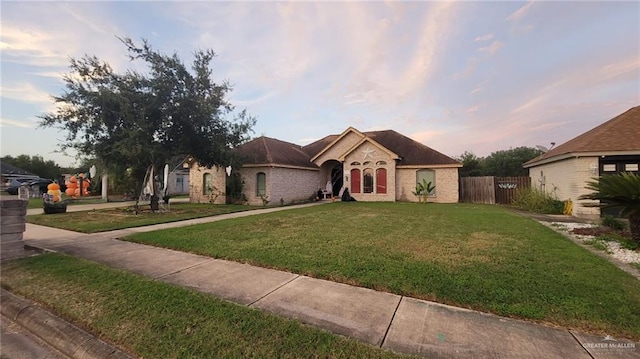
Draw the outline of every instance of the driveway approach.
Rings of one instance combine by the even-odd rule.
[[[29,224],[24,235],[25,243],[34,247],[61,252],[126,270],[164,282],[180,285],[246,306],[258,308],[322,328],[326,330],[390,350],[432,358],[608,358],[640,358],[640,344],[618,340],[616,344],[627,343],[624,350],[614,350],[608,346],[610,342],[601,337],[498,316],[393,294],[313,278],[301,275],[118,240],[129,233],[174,227],[296,208],[300,206],[290,206],[235,213],[219,216],[95,234],[85,234]],[[322,202],[300,205],[302,206],[318,205]]]

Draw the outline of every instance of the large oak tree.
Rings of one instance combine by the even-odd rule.
[[[56,111],[42,115],[40,125],[44,127],[58,127],[67,132],[66,139],[60,145],[63,151],[72,148],[84,155],[94,156],[106,164],[122,166],[141,178],[150,166],[158,170],[174,155],[188,155],[204,166],[218,165],[225,166],[232,164],[233,160],[231,149],[247,140],[256,119],[243,111],[236,111],[226,96],[232,90],[228,82],[216,83],[212,78],[211,62],[215,55],[212,50],[196,51],[189,69],[176,54],[166,55],[156,50],[145,40],[139,45],[129,38],[120,38],[131,61],[143,61],[148,67],[143,73],[132,69],[117,74],[109,64],[92,55],[70,59],[70,73],[64,76],[66,89],[62,95],[53,97],[57,106]]]

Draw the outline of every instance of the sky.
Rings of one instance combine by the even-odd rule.
[[[69,60],[91,54],[108,63],[119,73],[131,69],[145,70],[143,64],[130,62],[118,37],[148,40],[155,49],[168,54],[176,53],[186,64],[192,61],[194,51],[212,49],[217,55],[211,63],[215,82],[229,81],[234,90],[227,96],[237,109],[245,109],[258,120],[250,137],[265,136],[304,145],[331,134],[340,134],[350,126],[362,131],[392,129],[453,158],[469,151],[480,157],[519,146],[551,146],[551,141],[560,144],[640,104],[640,2],[510,1],[308,1],[298,2],[250,1],[229,2],[215,1],[110,1],[42,2],[5,0],[0,3],[1,87],[0,130],[2,155],[38,155],[66,167],[76,163],[75,155],[57,152],[67,133],[54,128],[40,128],[38,116],[56,109],[51,97],[65,92],[62,76],[69,71]]]

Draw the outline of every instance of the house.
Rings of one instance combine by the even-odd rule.
[[[640,161],[640,106],[633,108],[594,128],[550,150],[539,157],[526,162],[523,166],[529,169],[532,185],[539,189],[556,195],[559,200],[570,200],[574,203],[572,215],[580,217],[600,217],[600,208],[584,206],[585,202],[578,199],[581,195],[591,192],[585,188],[587,182],[601,175],[623,172],[639,173]]]
[[[244,160],[241,169],[230,169],[240,175],[243,183],[243,193],[248,204],[260,205],[268,200],[271,205],[303,201],[313,198],[320,190],[323,198],[340,197],[346,188],[357,201],[418,201],[413,194],[417,183],[425,179],[432,182],[436,187],[429,197],[429,201],[443,203],[454,203],[458,201],[458,170],[463,164],[447,156],[392,130],[362,132],[350,127],[338,135],[330,135],[308,145],[302,146],[263,136],[248,142],[236,148],[236,153]],[[190,166],[191,189],[190,196],[192,202],[207,202],[224,203],[224,198],[221,194],[225,188],[227,170],[220,168],[204,168],[193,162]]]
[[[182,168],[177,168],[169,173],[167,182],[167,193],[172,195],[185,194],[189,194],[189,170]]]

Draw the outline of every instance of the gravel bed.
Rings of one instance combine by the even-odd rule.
[[[614,241],[600,241],[608,248],[604,251],[609,255],[625,263],[640,263],[640,252],[622,248],[618,242]],[[562,222],[551,222],[550,225],[554,228],[583,242],[595,239],[595,236],[583,235],[578,235],[572,232],[573,229],[595,227],[595,225],[582,223]]]

